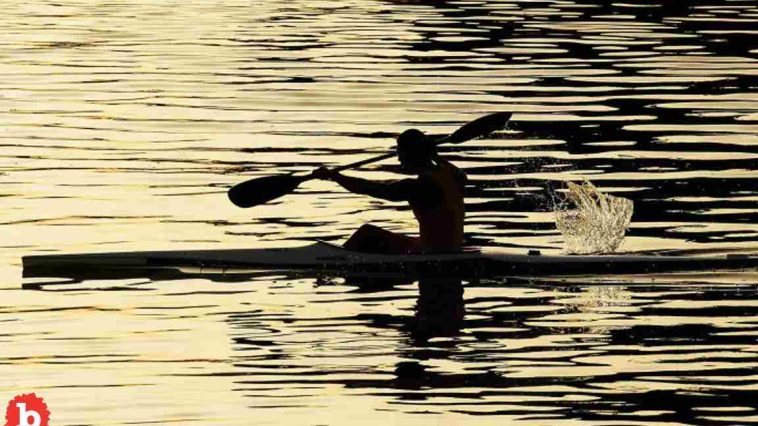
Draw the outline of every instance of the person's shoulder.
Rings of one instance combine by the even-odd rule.
[[[411,196],[413,193],[417,192],[423,188],[424,182],[419,177],[413,178],[406,178],[394,181],[389,183],[389,187],[397,191],[401,191],[407,195],[407,196]]]
[[[442,163],[441,161],[441,166],[448,169],[450,173],[452,173],[456,181],[461,184],[465,184],[467,182],[468,178],[465,172],[460,168],[451,162],[444,159]]]

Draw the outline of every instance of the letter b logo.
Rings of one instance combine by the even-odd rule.
[[[33,393],[18,395],[9,402],[6,411],[6,421],[5,426],[49,426],[49,420],[50,414],[46,405],[42,398],[38,397]]]
[[[41,416],[37,411],[31,410],[27,410],[26,403],[16,403],[16,407],[18,408],[19,424],[18,426],[40,426],[41,420]]]

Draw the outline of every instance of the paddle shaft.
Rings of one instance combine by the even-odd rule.
[[[481,117],[466,124],[451,134],[434,142],[435,146],[447,143],[457,144],[486,135],[506,125],[512,114],[509,112],[498,112]],[[359,167],[368,164],[390,158],[396,155],[395,152],[392,152],[334,168],[333,170],[337,172]]]
[[[355,168],[394,157],[396,155],[395,151],[380,155],[333,168],[332,171],[339,172]],[[433,143],[439,145],[447,143],[459,143],[468,140],[467,135],[456,138],[456,133],[452,134]],[[509,113],[507,117],[511,117]]]
[[[332,168],[332,171],[339,172],[356,168],[369,164],[377,162],[394,157],[397,154],[394,152],[388,152],[390,153],[383,154],[373,157],[348,164]],[[445,143],[447,138],[435,143],[435,145],[439,145]]]
[[[383,154],[377,156],[332,168],[331,170],[335,172],[340,172],[351,169],[358,168],[365,165],[377,162],[394,157],[397,154],[394,152],[391,152]],[[435,145],[443,144],[448,141],[449,137],[447,137],[435,142]],[[306,175],[302,177],[302,182],[314,179],[310,175]]]
[[[342,171],[360,167],[368,164],[384,160],[385,159],[391,158],[395,156],[395,152],[391,152],[385,154],[362,160],[345,165],[333,168],[332,170],[336,172],[340,172]]]

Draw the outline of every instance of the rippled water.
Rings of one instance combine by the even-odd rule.
[[[506,133],[447,149],[446,155],[469,173],[467,237],[475,245],[559,248],[562,242],[552,220],[551,199],[564,181],[588,178],[604,191],[635,200],[635,215],[623,251],[678,249],[697,253],[758,250],[758,119],[756,22],[758,7],[754,1],[625,2],[585,1],[323,1],[8,1],[0,18],[0,187],[2,236],[0,277],[0,401],[31,390],[46,398],[56,424],[306,424],[506,422],[530,424],[741,424],[758,423],[755,399],[758,382],[758,273],[748,272],[573,279],[398,283],[371,286],[286,276],[189,277],[170,281],[136,279],[21,288],[20,256],[50,252],[283,246],[315,239],[339,241],[365,221],[408,232],[414,228],[408,208],[351,195],[325,182],[311,182],[275,203],[248,211],[227,203],[225,189],[247,177],[353,162],[392,147],[392,135],[412,126],[442,135],[489,111],[514,111],[514,121]],[[355,173],[372,179],[397,176],[393,161]]]

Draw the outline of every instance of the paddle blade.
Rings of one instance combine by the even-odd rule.
[[[238,207],[247,208],[256,206],[267,202],[292,192],[301,183],[308,178],[306,177],[289,175],[277,175],[257,178],[246,181],[236,185],[228,191],[228,197],[230,201]]]
[[[474,120],[464,125],[460,128],[450,135],[438,141],[437,143],[451,143],[455,144],[485,136],[495,131],[503,129],[510,119],[513,113],[508,112],[499,112],[487,115]]]

